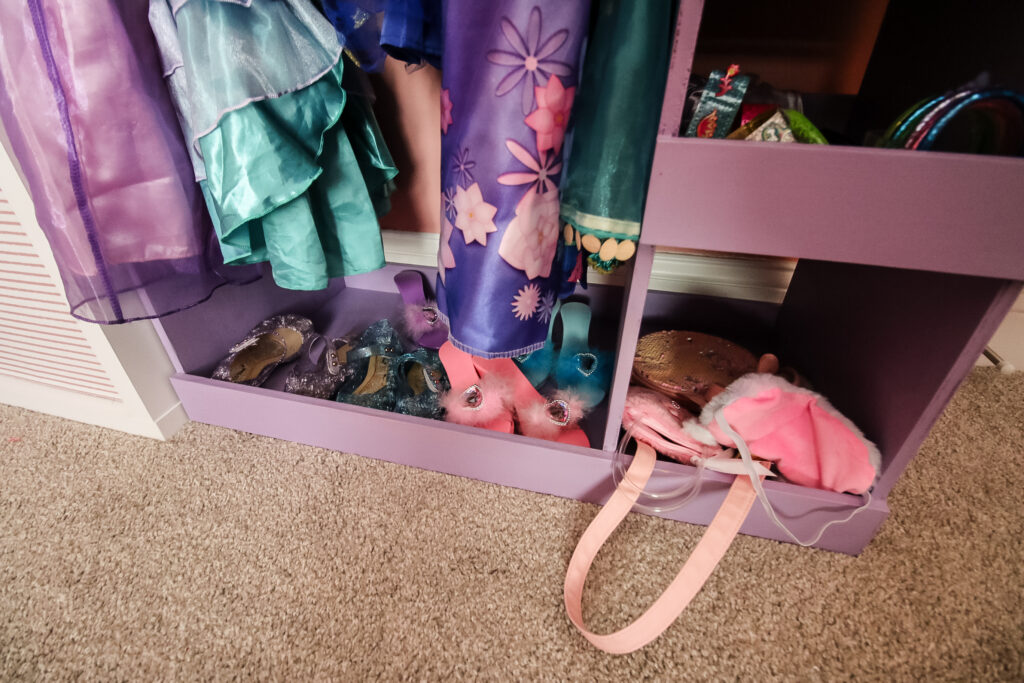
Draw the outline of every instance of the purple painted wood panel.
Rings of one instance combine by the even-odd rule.
[[[935,422],[947,406],[960,385],[966,377],[1020,294],[1022,282],[1005,281],[1004,286],[991,301],[973,332],[967,340],[961,353],[949,370],[941,385],[937,389],[931,401],[923,410],[914,428],[909,434],[905,443],[876,485],[880,495],[887,495],[903,472],[933,427]]]
[[[879,445],[883,458],[884,477],[875,490],[884,497],[917,449],[1020,291],[1020,283],[988,278],[813,261],[800,261],[779,315],[780,358],[803,373],[814,386]]]
[[[621,428],[621,417],[630,380],[634,356],[641,326],[645,299],[653,262],[654,247],[640,245],[634,257],[626,287],[625,300],[618,337],[616,365],[607,402],[609,415],[604,436],[603,449],[610,452],[616,450],[619,441]]]
[[[171,379],[191,419],[258,434],[338,450],[412,466],[595,503],[605,502],[612,491],[611,456],[607,453],[379,411],[184,375],[176,375]],[[766,482],[769,496],[782,519],[801,537],[811,536],[827,521],[845,517],[863,501],[858,497],[808,489],[778,482]],[[866,545],[888,513],[884,501],[878,500],[848,523],[831,528],[816,547],[856,554]],[[707,525],[724,497],[732,478],[709,472],[700,495],[688,506],[659,515],[667,518]],[[748,534],[788,541],[756,505],[741,531]],[[657,465],[656,479],[692,477],[693,468],[666,461]]]
[[[775,303],[700,295],[650,291],[647,296],[643,312],[643,320],[640,330],[641,335],[660,330],[683,330],[699,332],[721,336],[745,347],[755,354],[778,353],[776,334],[776,322],[779,306]]]
[[[686,87],[690,79],[693,57],[695,51],[703,10],[704,0],[681,0],[679,5],[662,109],[658,133],[660,135],[677,136],[680,129],[685,102]]]
[[[658,140],[641,242],[695,249],[839,261],[1024,280],[1024,159],[931,152],[672,138],[662,137]]]
[[[286,290],[276,286],[270,276],[266,275],[258,281],[242,286],[229,285],[218,288],[209,300],[200,305],[155,321],[179,366],[186,372],[210,374],[231,347],[239,342],[252,327],[270,316],[285,313],[296,313],[308,316],[319,326],[327,321],[315,314],[340,291],[344,289],[344,280],[334,280],[328,289],[315,292]]]

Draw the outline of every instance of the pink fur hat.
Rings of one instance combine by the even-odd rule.
[[[774,462],[782,475],[796,484],[840,492],[863,493],[871,487],[880,469],[881,458],[877,449],[852,422],[842,415],[822,396],[807,389],[797,387],[777,376],[753,373],[738,378],[701,410],[700,425],[693,421],[686,423],[686,432],[705,443],[716,443],[731,447],[737,445],[718,423],[717,417],[720,412],[733,431],[741,437],[756,457]]]

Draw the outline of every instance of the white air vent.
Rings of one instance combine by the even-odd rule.
[[[83,322],[71,316],[53,256],[35,218],[34,206],[7,150],[0,145],[0,402],[90,423],[164,439],[187,420],[167,379],[173,369],[151,323],[144,321],[115,327]]]
[[[81,323],[69,315],[68,307],[60,287],[48,270],[24,225],[17,218],[4,188],[0,186],[0,375],[105,399],[121,401],[118,391],[80,328]]]

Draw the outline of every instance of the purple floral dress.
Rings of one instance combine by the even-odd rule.
[[[442,231],[438,258],[438,299],[441,312],[448,320],[454,345],[466,351],[484,357],[512,357],[542,348],[560,285],[561,270],[554,262],[560,236],[558,189],[562,169],[565,137],[579,74],[581,46],[589,16],[589,0],[479,2],[475,0],[447,0],[444,4],[444,43],[441,112],[442,140]]]

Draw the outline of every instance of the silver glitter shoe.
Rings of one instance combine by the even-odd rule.
[[[333,398],[341,384],[354,374],[354,367],[348,362],[348,353],[353,347],[347,338],[329,339],[318,334],[313,334],[308,338],[299,355],[299,359],[286,378],[284,389],[287,392],[316,398],[329,399]]]
[[[279,365],[294,360],[309,337],[314,334],[312,321],[292,313],[268,318],[252,329],[243,340],[231,348],[227,357],[222,360],[211,376],[215,379],[253,386],[261,386]]]

